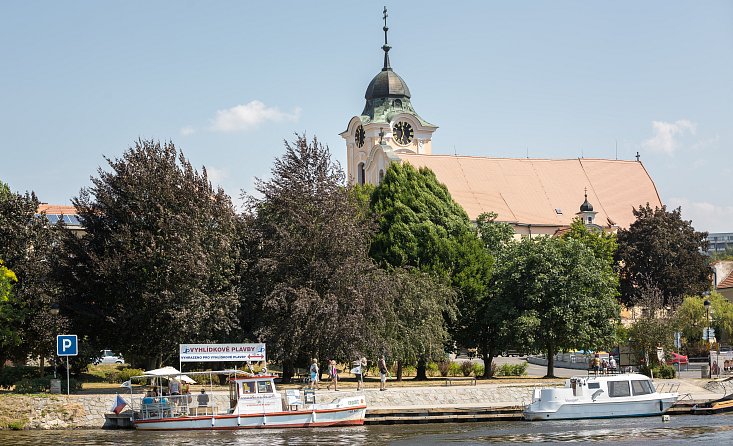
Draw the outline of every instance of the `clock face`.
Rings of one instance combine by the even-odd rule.
[[[360,148],[364,145],[365,139],[365,132],[362,126],[360,125],[356,130],[355,135],[355,139],[356,145]]]
[[[394,130],[394,138],[397,143],[401,145],[405,145],[409,144],[412,140],[414,135],[413,130],[410,124],[404,121],[400,121],[395,125]]]

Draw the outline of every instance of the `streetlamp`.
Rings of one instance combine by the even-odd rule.
[[[54,324],[53,323],[54,329],[52,337],[55,337],[57,330],[57,318],[60,310],[60,306],[57,302],[53,302],[50,307],[49,312],[53,318]],[[55,355],[53,355],[54,371],[54,379],[58,378],[57,377],[57,363]],[[53,353],[53,348],[52,351]]]

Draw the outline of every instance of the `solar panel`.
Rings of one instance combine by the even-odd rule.
[[[47,214],[46,216],[48,220],[51,224],[56,224],[59,218],[59,216],[54,214]]]

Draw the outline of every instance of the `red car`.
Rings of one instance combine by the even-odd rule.
[[[679,354],[674,352],[669,353],[669,357],[666,362],[668,365],[677,364],[688,364],[688,356]]]

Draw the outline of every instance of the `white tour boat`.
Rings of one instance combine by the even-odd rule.
[[[640,374],[626,374],[574,377],[567,380],[562,388],[535,389],[532,403],[525,408],[524,415],[525,420],[547,420],[570,419],[605,418],[649,416],[663,414],[680,398],[678,393],[658,393],[649,377]]]
[[[289,390],[282,396],[276,389],[274,381],[275,376],[246,374],[242,376],[240,371],[235,376],[229,379],[230,391],[228,407],[220,408],[214,402],[199,403],[199,395],[147,396],[142,398],[139,406],[134,408],[133,424],[139,430],[214,430],[260,428],[277,428],[363,425],[366,409],[366,401],[363,395],[340,398],[331,403],[315,404],[315,394],[309,392],[305,394],[305,398],[300,398],[300,390]],[[214,374],[230,372],[209,372]]]

